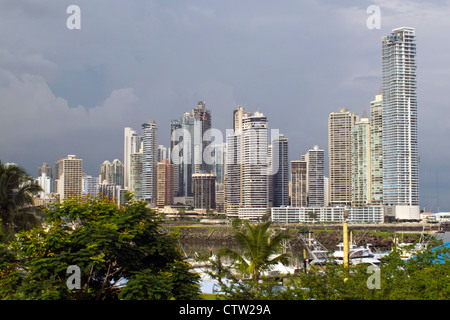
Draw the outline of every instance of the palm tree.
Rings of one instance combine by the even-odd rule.
[[[239,249],[237,251],[227,248],[222,248],[218,253],[219,257],[225,256],[231,258],[234,262],[236,266],[240,271],[251,275],[256,287],[258,284],[260,272],[266,271],[279,262],[286,264],[289,262],[289,253],[280,253],[284,247],[283,243],[291,237],[284,231],[278,231],[272,237],[269,229],[271,221],[260,224],[252,225],[247,221],[243,221],[246,231],[238,230],[236,232],[234,238]]]
[[[33,195],[35,195],[42,190],[40,186],[36,184],[33,178],[23,169],[16,165],[4,164],[0,161],[0,218],[2,222],[1,226],[2,226],[5,232],[11,231],[14,232],[18,230],[28,229],[37,225],[39,221],[30,209],[30,206],[33,202]]]

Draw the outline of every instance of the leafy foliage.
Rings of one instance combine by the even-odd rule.
[[[226,256],[232,259],[236,268],[244,274],[249,274],[257,286],[261,272],[268,270],[274,265],[280,262],[285,264],[288,263],[289,253],[280,253],[283,248],[284,241],[290,238],[287,232],[278,232],[272,235],[269,228],[271,223],[270,221],[261,224],[251,225],[248,221],[244,221],[245,230],[236,230],[234,239],[239,249],[237,252],[229,248],[223,248],[218,252],[218,256],[222,257]]]
[[[10,240],[15,232],[30,229],[37,226],[41,223],[34,213],[34,208],[29,207],[33,202],[33,196],[42,190],[40,186],[36,184],[33,178],[23,169],[16,165],[9,165],[3,164],[0,160],[0,218],[2,222],[0,226],[2,230],[0,230],[4,237],[3,241],[5,242]]]
[[[208,273],[220,283],[217,292],[221,293],[220,298],[243,300],[267,299],[294,300],[422,300],[448,300],[450,296],[450,247],[444,247],[438,250],[427,250],[420,253],[414,258],[406,261],[402,260],[398,252],[394,251],[382,260],[378,270],[379,287],[369,286],[370,278],[373,274],[366,264],[352,265],[346,268],[342,265],[332,264],[326,266],[325,270],[311,266],[308,271],[278,279],[274,278],[260,278],[259,282],[247,281],[236,275],[229,266],[224,265],[221,259],[212,262],[211,271]]]
[[[160,232],[160,220],[154,211],[147,208],[145,202],[136,202],[132,199],[124,206],[120,208],[108,200],[91,197],[84,199],[74,198],[52,205],[46,210],[47,218],[46,228],[19,233],[16,242],[0,251],[0,264],[5,267],[0,282],[0,298],[5,299],[189,299],[196,298],[199,292],[198,276],[190,272],[188,264],[182,260],[182,256],[176,247],[176,240],[174,236]],[[81,273],[81,289],[69,290],[66,282],[70,275],[66,269],[71,265],[79,266]]]

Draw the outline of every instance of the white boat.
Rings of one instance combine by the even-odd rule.
[[[308,265],[324,266],[331,263],[334,263],[329,251],[316,239],[309,234],[308,238],[300,233],[300,238],[302,241],[304,246],[308,252]]]
[[[380,261],[370,249],[369,244],[365,247],[360,246],[356,246],[352,244],[349,249],[349,264],[355,265],[362,264],[379,265]],[[343,264],[344,252],[344,247],[343,243],[340,243],[337,250],[332,254],[338,264]]]

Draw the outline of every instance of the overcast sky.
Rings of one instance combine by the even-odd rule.
[[[153,118],[158,124],[159,144],[169,145],[170,119],[178,119],[203,100],[212,112],[212,126],[223,131],[232,127],[232,112],[239,104],[249,111],[259,111],[268,116],[270,128],[280,130],[289,140],[289,160],[297,159],[315,144],[323,148],[328,156],[327,123],[329,114],[343,107],[362,115],[381,88],[381,37],[397,27],[407,26],[416,28],[420,167],[420,206],[435,212],[439,201],[440,211],[450,211],[450,123],[448,95],[450,88],[450,1],[349,0],[339,1],[198,0],[114,0],[77,1],[53,0],[0,0],[0,161],[20,164],[33,176],[37,176],[37,168],[46,160],[53,168],[55,160],[73,153],[83,159],[83,171],[91,175],[98,175],[103,160],[123,159],[123,130],[127,125],[139,131],[141,123]],[[81,30],[68,30],[66,23],[68,17],[67,6],[77,4],[81,10]],[[366,12],[369,5],[378,5],[381,11],[381,29],[368,29],[366,23],[371,14]]]

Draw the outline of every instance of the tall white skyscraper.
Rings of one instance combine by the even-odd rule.
[[[154,120],[150,120],[146,123],[142,124],[142,138],[143,142],[142,165],[142,196],[144,200],[152,205],[156,206],[157,194],[157,152],[158,148],[157,139],[157,126]]]
[[[251,113],[246,112],[243,108],[239,107],[234,113],[234,133],[227,136],[227,164],[226,168],[227,176],[226,196],[227,200],[227,214],[232,217],[237,215],[240,219],[260,219],[269,213],[269,166],[271,162],[269,158],[268,137],[268,124],[267,117],[263,114],[259,112]]]
[[[125,189],[129,190],[130,184],[130,172],[131,154],[139,152],[141,137],[131,128],[127,126],[124,130],[124,151],[123,168],[124,166],[123,172],[124,180],[123,184]]]
[[[383,97],[382,110],[382,124],[383,172],[383,203],[387,205],[419,206],[419,167],[417,117],[416,65],[416,53],[415,32],[413,28],[403,27],[393,30],[391,34],[382,38],[382,73],[383,77],[382,92]]]
[[[317,146],[313,146],[315,147],[310,148],[305,157],[307,165],[307,186],[308,202],[308,206],[316,206],[321,207],[325,205],[324,184],[324,149]]]

